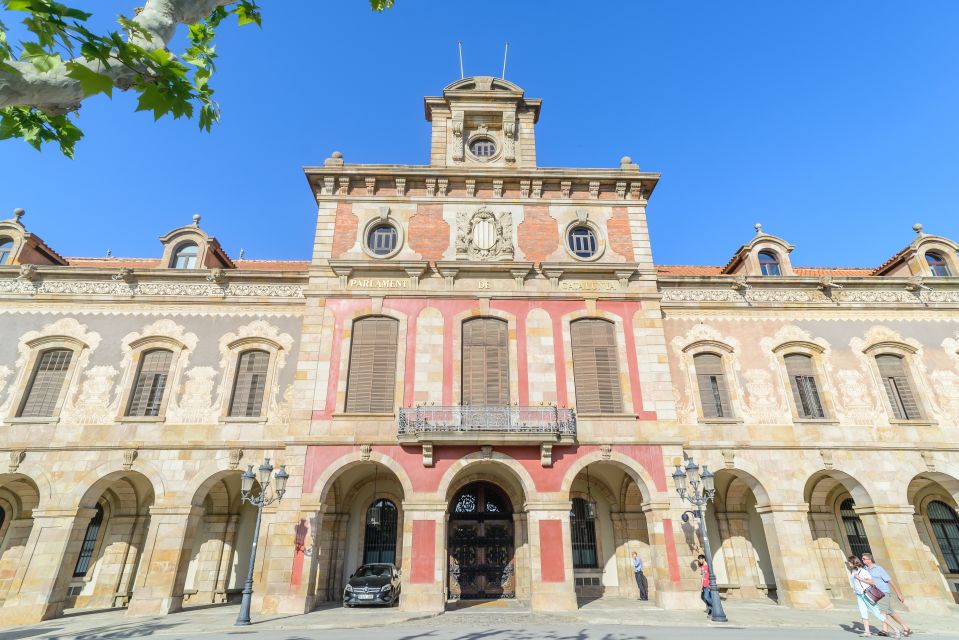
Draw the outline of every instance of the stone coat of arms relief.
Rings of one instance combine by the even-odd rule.
[[[461,211],[457,214],[456,258],[478,260],[512,260],[514,256],[512,213],[508,211],[497,213],[486,207],[482,207],[473,212]]]

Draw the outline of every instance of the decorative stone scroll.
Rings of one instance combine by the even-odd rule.
[[[553,463],[552,455],[553,445],[552,443],[542,443],[540,448],[541,458],[541,466],[546,467],[552,467]]]
[[[487,207],[482,207],[472,213],[461,211],[457,215],[456,257],[478,260],[512,260],[514,253],[512,237],[512,213],[507,211],[497,214]]]

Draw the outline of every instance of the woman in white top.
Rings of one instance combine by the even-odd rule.
[[[850,584],[854,591],[863,625],[864,631],[862,635],[867,637],[872,635],[868,619],[870,613],[881,623],[886,623],[886,616],[879,610],[877,606],[868,600],[864,593],[866,589],[875,582],[858,557],[850,555],[847,560]],[[895,638],[901,637],[897,630]]]

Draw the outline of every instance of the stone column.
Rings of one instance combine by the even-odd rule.
[[[636,583],[633,569],[631,552],[636,550],[638,554],[640,549],[629,549],[629,542],[627,521],[625,515],[621,512],[614,512],[610,513],[613,533],[615,562],[619,585],[617,594],[622,597],[630,597],[634,599],[639,597],[639,591]]]
[[[754,599],[762,596],[759,587],[761,573],[757,564],[754,544],[751,538],[749,524],[749,514],[744,512],[725,512],[717,514],[717,518],[723,538],[723,553],[730,582],[735,578],[738,582],[738,597],[746,599]]]
[[[779,603],[798,608],[823,609],[832,606],[824,588],[812,541],[807,515],[808,505],[804,503],[769,505],[757,508],[763,523],[765,536],[777,586],[777,598]]]
[[[33,510],[33,525],[8,591],[6,599],[0,611],[0,625],[29,624],[59,616],[63,611],[66,594],[85,528],[95,513],[94,509],[59,510]]]
[[[541,503],[528,505],[528,519],[531,554],[530,554],[532,574],[531,607],[534,611],[572,611],[577,609],[571,542],[571,535],[569,518],[570,501]]]
[[[152,506],[150,510],[150,525],[144,547],[140,570],[135,581],[133,594],[127,610],[128,616],[163,615],[179,610],[182,606],[184,584],[188,568],[193,538],[203,512],[202,507],[164,507]]]
[[[855,510],[862,516],[864,524],[874,517],[877,527],[881,533],[875,543],[867,525],[867,533],[875,560],[886,569],[897,584],[905,597],[906,605],[911,611],[932,612],[947,612],[954,601],[937,563],[923,543],[915,522],[915,508],[911,505],[876,505]],[[877,545],[879,541],[884,542],[882,546]]]
[[[681,516],[686,507],[677,497],[671,502],[658,502],[643,505],[649,536],[651,559],[646,572],[650,585],[650,595],[657,606],[668,609],[701,609],[700,591],[701,587],[698,569],[694,569],[696,556],[700,553],[697,521],[692,517],[688,523],[682,521]]]
[[[127,551],[122,573],[119,577],[115,591],[114,606],[120,605],[126,606],[131,598],[134,585],[135,575],[139,568],[149,524],[149,515],[139,515],[134,525]]]
[[[5,543],[0,552],[0,606],[2,606],[7,597],[11,585],[16,575],[17,569],[27,546],[33,524],[33,518],[19,518],[11,521],[8,525],[3,539]]]
[[[231,575],[230,571],[236,544],[236,531],[239,518],[237,513],[226,516],[220,548],[219,565],[216,570],[214,602],[218,596],[221,602],[226,602],[228,598],[228,592]]]
[[[311,610],[313,603],[308,577],[309,573],[305,555],[306,544],[311,537],[316,514],[302,511],[297,503],[283,500],[264,512],[259,545],[252,606],[254,612],[264,614],[302,614]]]
[[[814,546],[828,595],[833,599],[853,599],[853,593],[847,578],[848,573],[845,566],[845,554],[840,538],[841,534],[837,527],[837,522],[835,514],[830,512],[810,512],[809,517]]]
[[[445,610],[446,594],[446,516],[447,504],[443,503],[404,503],[402,574],[402,593],[400,604],[403,611],[441,612]]]
[[[531,586],[530,563],[529,557],[530,549],[527,521],[527,514],[523,512],[513,514],[514,530],[514,568],[515,596],[517,600],[529,602]]]
[[[77,598],[76,607],[107,608],[113,606],[116,592],[125,568],[135,527],[138,521],[138,516],[111,516],[106,523],[107,527],[100,545],[99,558],[95,558],[90,567],[96,581],[91,596]]]

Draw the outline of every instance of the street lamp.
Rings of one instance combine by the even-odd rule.
[[[712,565],[712,554],[706,528],[704,508],[709,501],[714,499],[715,493],[715,475],[703,464],[701,473],[699,466],[689,457],[685,469],[680,465],[676,465],[676,469],[672,475],[678,495],[684,500],[689,502],[695,507],[694,511],[683,513],[683,520],[687,522],[690,513],[698,519],[699,532],[703,540],[709,575],[709,583],[711,618],[713,622],[727,622],[717,584],[715,571]]]
[[[281,499],[285,493],[289,475],[285,469],[285,465],[281,465],[279,470],[274,474],[275,482],[275,487],[273,491],[269,491],[271,482],[271,474],[274,469],[269,458],[265,458],[263,463],[259,466],[258,473],[254,474],[253,465],[248,465],[247,469],[241,476],[241,500],[249,503],[258,509],[252,544],[247,578],[242,595],[241,607],[235,625],[242,626],[251,624],[250,613],[251,599],[253,588],[253,577],[255,560],[262,516],[263,508]],[[254,480],[259,480],[260,490],[258,495],[252,495]]]

